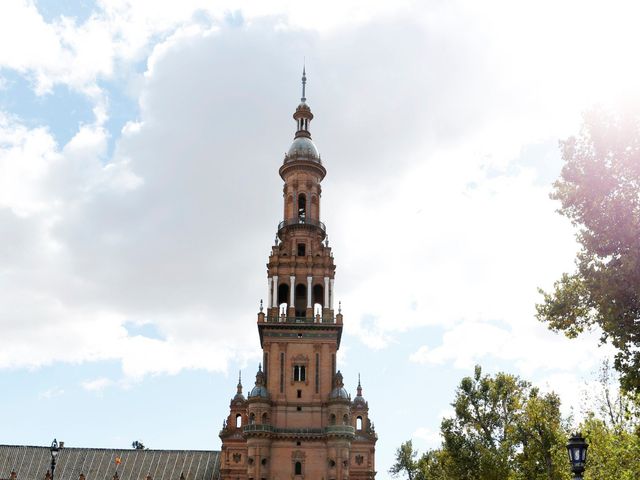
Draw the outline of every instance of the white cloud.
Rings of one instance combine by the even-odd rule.
[[[538,371],[553,370],[578,372],[585,374],[595,368],[603,359],[612,354],[611,349],[604,347],[594,355],[594,346],[597,342],[597,335],[590,335],[571,340],[547,331],[544,326],[527,323],[518,327],[506,327],[484,322],[469,321],[460,323],[445,331],[442,338],[442,344],[434,348],[424,345],[410,355],[410,360],[415,363],[441,365],[450,363],[457,368],[468,370],[486,358],[495,358],[513,363],[523,375],[531,375]]]
[[[430,449],[436,448],[440,446],[442,440],[440,434],[440,432],[426,427],[420,427],[414,431],[412,435],[411,434],[412,439],[417,439],[420,444],[423,448]]]
[[[113,381],[109,379],[104,377],[100,377],[92,380],[86,380],[81,383],[82,388],[90,392],[100,393],[106,388],[111,387],[109,386],[115,385]]]
[[[49,399],[61,396],[65,393],[63,389],[58,387],[54,387],[49,389],[48,389],[40,393],[39,393],[38,397],[42,399]]]
[[[584,67],[567,68],[558,60],[571,44],[531,43],[533,25],[514,12],[513,23],[495,20],[496,5],[479,10],[466,3],[391,7],[388,2],[344,3],[344,15],[316,18],[297,1],[267,6],[262,2],[248,2],[235,18],[245,17],[242,26],[224,21],[225,9],[212,10],[203,2],[155,3],[106,2],[82,25],[63,17],[47,25],[30,2],[13,2],[13,17],[23,27],[2,33],[17,49],[0,53],[0,64],[34,78],[41,93],[60,81],[87,94],[94,102],[95,122],[81,126],[68,145],[58,146],[47,128],[31,128],[6,114],[0,120],[0,233],[10,241],[0,243],[0,285],[7,294],[0,298],[0,320],[10,346],[0,353],[0,366],[38,366],[57,361],[120,360],[128,377],[192,368],[223,371],[229,358],[256,356],[256,338],[251,332],[258,301],[266,293],[263,266],[280,210],[277,168],[293,132],[290,117],[298,93],[299,59],[308,55],[309,99],[316,116],[312,130],[329,172],[324,185],[323,210],[338,264],[337,290],[344,303],[346,327],[376,349],[395,341],[395,333],[427,325],[443,328],[445,334],[413,354],[416,361],[467,366],[489,355],[513,362],[525,372],[561,364],[584,343],[557,341],[532,319],[537,286],[547,286],[563,270],[570,269],[575,246],[569,226],[554,213],[555,206],[548,198],[548,178],[558,171],[556,140],[577,127],[580,109],[604,95],[597,85],[586,88]],[[98,86],[100,78],[130,82],[135,78],[141,116],[123,127],[113,158],[107,158],[107,126],[109,94]],[[126,322],[154,323],[162,335],[161,340],[129,335]],[[149,61],[143,77],[134,72],[131,64]],[[64,332],[59,343],[46,341],[54,333]],[[537,164],[538,156],[551,159],[552,166]],[[532,161],[527,146],[540,146]],[[508,34],[515,38],[506,45],[499,37]],[[26,34],[34,40],[26,46],[20,41]],[[278,16],[262,17],[270,7]],[[551,344],[558,352],[542,353]]]

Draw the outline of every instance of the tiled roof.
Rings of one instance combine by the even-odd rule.
[[[118,477],[121,480],[145,480],[149,474],[152,480],[179,480],[182,473],[185,480],[217,480],[219,476],[219,451],[167,450],[154,450],[79,448],[65,448],[61,449],[57,459],[54,480],[78,480],[82,473],[87,480],[112,480],[115,472],[115,458],[120,456],[121,462],[117,469]],[[12,472],[16,472],[16,480],[43,480],[50,467],[51,459],[49,447],[0,445],[0,479],[9,479]]]

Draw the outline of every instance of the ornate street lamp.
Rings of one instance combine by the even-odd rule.
[[[582,480],[583,476],[582,475],[585,469],[588,445],[586,441],[580,433],[576,433],[568,440],[567,448],[572,471],[574,475],[574,480]]]
[[[56,464],[56,459],[59,453],[60,448],[56,439],[55,438],[51,445],[50,449],[51,459],[51,480],[55,479],[54,478],[54,472]]]

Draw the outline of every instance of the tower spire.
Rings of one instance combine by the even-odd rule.
[[[302,85],[302,93],[301,102],[304,103],[306,102],[306,95],[305,91],[306,87],[306,66],[303,62],[303,66]]]
[[[242,394],[242,390],[241,375],[241,371],[239,371],[239,376],[237,388],[237,394]]]

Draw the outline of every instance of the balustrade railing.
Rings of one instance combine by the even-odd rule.
[[[267,424],[250,424],[243,427],[243,433],[250,433],[265,432],[279,434],[308,435],[339,434],[344,434],[351,435],[355,434],[355,429],[353,426],[343,425],[333,425],[322,428],[277,428]]]
[[[353,426],[345,425],[332,425],[325,427],[325,432],[328,434],[351,434],[351,435],[355,434],[355,429]]]
[[[265,322],[270,323],[278,323],[301,324],[335,324],[336,320],[334,316],[330,317],[323,317],[319,315],[315,316],[311,318],[303,317],[293,317],[282,314],[275,316],[265,316]]]
[[[324,232],[326,232],[326,228],[324,223],[318,220],[313,219],[305,217],[297,217],[281,221],[278,226],[278,231],[285,227],[295,225],[307,225],[319,228]]]

